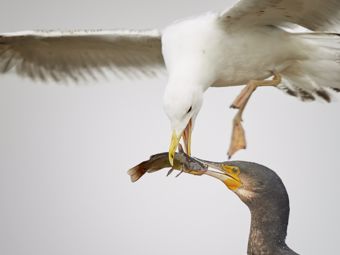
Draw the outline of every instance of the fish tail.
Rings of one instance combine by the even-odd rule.
[[[145,173],[149,172],[154,172],[160,170],[164,168],[171,167],[170,163],[168,159],[168,153],[162,153],[151,156],[150,159],[139,164],[132,168],[127,172],[132,182],[135,182],[141,178]]]

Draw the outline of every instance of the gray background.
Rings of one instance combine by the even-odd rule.
[[[208,177],[181,176],[165,178],[165,171],[146,176],[136,184],[131,184],[125,171],[152,154],[167,150],[170,138],[169,123],[161,107],[166,78],[136,81],[123,81],[111,77],[96,84],[68,86],[36,84],[12,75],[1,76],[0,95],[0,255],[76,254],[245,254],[250,220],[248,209],[219,182]],[[251,101],[245,115],[245,124],[249,145],[248,150],[238,153],[234,159],[255,161],[271,167],[281,176],[290,194],[291,213],[287,244],[302,254],[337,254],[340,237],[338,231],[340,225],[338,199],[339,189],[339,103],[328,104],[321,102],[303,103],[272,88],[258,89]],[[181,1],[131,0],[89,1],[77,0],[59,1],[33,0],[29,1],[1,0],[0,32],[48,28],[72,29],[79,28],[162,28],[173,20],[213,10],[222,10],[231,5],[232,1]],[[231,120],[235,112],[228,107],[241,88],[211,89],[206,93],[204,107],[199,115],[193,135],[193,155],[210,160],[225,160],[230,134]]]

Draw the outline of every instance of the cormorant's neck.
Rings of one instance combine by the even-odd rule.
[[[288,196],[278,200],[272,197],[270,197],[270,193],[266,196],[261,199],[255,200],[247,204],[251,212],[251,227],[248,245],[248,255],[277,254],[285,254],[282,252],[290,250],[286,245],[285,240],[287,233],[287,229],[289,214],[289,205]]]

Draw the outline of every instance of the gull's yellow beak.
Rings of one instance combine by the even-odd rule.
[[[174,131],[173,130],[171,141],[169,148],[169,161],[171,165],[172,167],[174,163],[174,156],[181,138],[183,137],[185,151],[190,157],[191,153],[191,141],[192,125],[192,121],[191,118],[187,126],[181,135],[177,136],[176,132]]]
[[[178,137],[175,131],[173,131],[173,132],[170,145],[169,150],[169,161],[172,167],[174,164],[174,159],[175,153],[179,143],[181,136]]]

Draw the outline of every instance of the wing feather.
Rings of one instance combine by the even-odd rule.
[[[221,16],[228,27],[248,26],[255,25],[284,25],[288,23],[293,23],[304,27],[314,31],[319,30],[326,30],[340,24],[340,1],[336,0],[240,0],[230,9],[224,12]]]
[[[148,31],[118,31],[85,30],[81,31],[70,31],[66,32],[54,31],[31,31],[14,33],[0,34],[0,72],[6,73],[12,70],[16,71],[19,75],[44,81],[48,79],[52,79],[56,81],[63,81],[70,80],[77,81],[81,79],[94,78],[105,73],[105,69],[128,76],[139,73],[148,76],[154,76],[158,70],[164,68],[164,62],[161,50],[161,36],[159,32],[154,30]]]

